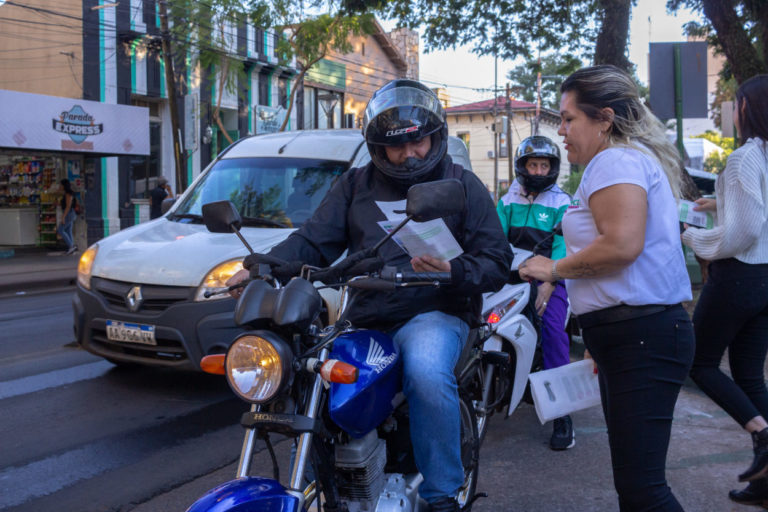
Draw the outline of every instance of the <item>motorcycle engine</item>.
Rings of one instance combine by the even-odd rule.
[[[350,438],[349,442],[335,445],[335,453],[338,488],[340,496],[350,512],[364,512],[376,510],[377,502],[386,482],[384,470],[386,462],[386,450],[385,441],[379,438],[375,429],[359,439]]]

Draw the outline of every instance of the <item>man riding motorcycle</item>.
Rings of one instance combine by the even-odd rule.
[[[464,481],[460,452],[460,422],[457,386],[453,371],[465,343],[470,326],[479,318],[482,293],[502,288],[509,274],[512,255],[487,190],[477,177],[453,162],[447,154],[447,126],[442,106],[435,93],[418,81],[399,79],[388,83],[373,94],[366,108],[362,130],[372,161],[364,167],[349,170],[337,180],[309,221],[269,252],[271,256],[322,267],[330,265],[346,250],[351,254],[372,249],[385,233],[378,222],[386,220],[387,203],[403,201],[410,186],[418,183],[451,178],[458,179],[464,185],[467,201],[464,213],[444,218],[444,222],[465,252],[448,262],[423,254],[409,255],[392,239],[379,248],[377,256],[386,265],[422,272],[451,272],[452,284],[446,287],[413,287],[391,292],[356,290],[349,316],[354,325],[387,330],[399,348],[403,364],[403,390],[409,405],[411,439],[417,466],[424,478],[418,493],[430,504],[432,511],[458,511],[455,494]],[[227,284],[241,281],[247,275],[242,271]],[[244,265],[247,269],[253,262],[246,258]]]

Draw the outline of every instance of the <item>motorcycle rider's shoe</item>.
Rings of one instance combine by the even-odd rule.
[[[430,512],[460,512],[460,508],[458,503],[455,498],[451,497],[444,497],[430,504]]]
[[[568,415],[554,420],[553,431],[550,441],[550,449],[558,451],[565,450],[571,448],[575,445],[575,435],[573,429],[571,417]]]
[[[744,473],[740,474],[738,478],[740,482],[757,480],[768,475],[768,427],[758,432],[752,432],[754,458],[752,464]]]
[[[768,480],[765,478],[761,478],[750,482],[746,488],[742,490],[731,490],[728,495],[731,500],[742,505],[763,505],[768,503]]]

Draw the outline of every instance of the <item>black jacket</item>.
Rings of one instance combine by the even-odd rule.
[[[466,194],[466,213],[443,218],[465,253],[451,260],[452,286],[439,288],[425,287],[402,288],[390,292],[372,291],[357,291],[347,317],[357,326],[387,329],[403,323],[420,313],[437,310],[457,316],[473,325],[479,317],[483,293],[500,289],[507,280],[513,256],[503,231],[491,197],[482,182],[472,173],[454,164],[447,155],[434,171],[432,179],[457,178],[463,183]],[[352,253],[374,246],[385,234],[377,222],[387,219],[374,201],[396,201],[405,199],[407,192],[392,182],[371,163],[364,167],[352,169],[342,175],[329,191],[310,220],[271,250],[270,254],[288,261],[299,261],[322,267],[330,265],[347,249]],[[391,239],[379,249],[379,256],[388,264],[404,270],[412,270],[409,256]]]

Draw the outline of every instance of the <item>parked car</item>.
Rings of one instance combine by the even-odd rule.
[[[73,300],[75,336],[81,347],[116,364],[138,364],[197,369],[202,356],[225,351],[240,329],[233,321],[234,300],[226,294],[206,296],[206,292],[221,291],[227,279],[241,269],[246,250],[236,236],[209,233],[201,221],[202,204],[225,199],[233,201],[243,217],[243,235],[256,252],[265,252],[284,239],[311,216],[336,178],[350,168],[364,165],[371,159],[359,130],[315,130],[285,132],[244,138],[229,146],[194,182],[162,217],[121,231],[99,241],[83,253],[78,267],[77,290]],[[448,151],[455,161],[471,170],[467,149],[460,139],[451,137]]]

